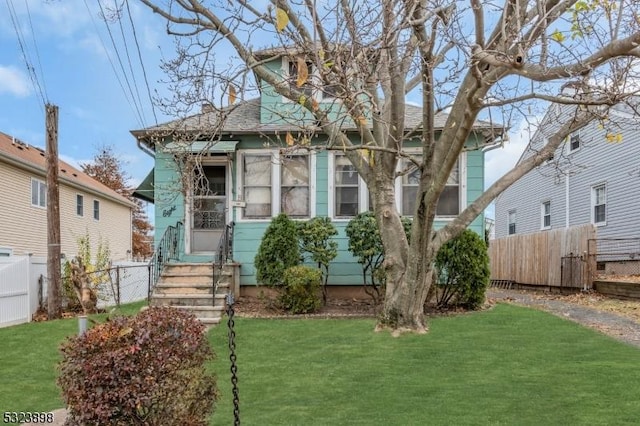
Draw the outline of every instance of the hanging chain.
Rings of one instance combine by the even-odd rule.
[[[226,298],[227,304],[228,326],[229,329],[228,336],[230,355],[229,355],[231,363],[230,372],[231,370],[231,379],[233,396],[234,416],[234,425],[239,426],[240,424],[239,409],[239,400],[237,382],[237,370],[235,348],[234,314],[234,298],[233,294],[229,293]]]

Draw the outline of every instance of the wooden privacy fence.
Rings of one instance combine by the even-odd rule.
[[[588,240],[596,237],[596,231],[594,226],[590,224],[561,229],[545,231],[531,234],[515,235],[490,241],[489,250],[491,265],[491,280],[497,280],[510,281],[521,284],[557,287],[591,287],[590,271],[594,270],[588,263]],[[580,269],[578,274],[576,268]]]

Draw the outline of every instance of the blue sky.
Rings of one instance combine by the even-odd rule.
[[[98,1],[93,0],[7,0],[0,8],[0,119],[0,131],[34,145],[45,147],[44,101],[59,106],[59,152],[62,159],[75,165],[90,160],[101,146],[111,145],[123,161],[133,183],[140,181],[152,167],[152,159],[138,149],[130,130],[156,124],[128,18],[123,21],[131,66],[127,58],[118,24],[111,24],[111,30],[135,98],[140,100],[138,108],[134,104],[105,24],[99,17]],[[159,68],[161,52],[170,55],[173,48],[171,41],[164,33],[163,23],[159,18],[131,1],[132,16],[151,91],[162,88],[157,82],[163,77]],[[24,60],[25,52],[33,69],[43,93],[32,82]],[[22,36],[22,49],[18,40],[17,32]],[[160,122],[168,117],[157,116]]]
[[[147,91],[163,93],[162,74],[159,66],[162,57],[171,58],[174,52],[173,40],[166,34],[164,21],[136,2],[130,2],[131,17],[138,41],[139,50],[135,43],[128,15],[122,20],[126,49],[118,22],[110,23],[111,37],[100,17],[99,3],[94,0],[6,0],[0,9],[0,131],[40,147],[45,146],[44,101],[59,106],[59,154],[62,159],[72,164],[89,161],[101,146],[111,145],[123,161],[133,184],[140,182],[153,165],[153,159],[137,148],[135,140],[128,131],[155,124],[154,111]],[[528,139],[527,129],[514,128],[511,133],[511,142],[503,149],[494,150],[487,154],[486,184],[490,184],[516,162]],[[25,53],[42,91],[32,81],[24,59]],[[155,112],[158,123],[172,118],[163,116],[156,107]],[[147,77],[146,82],[137,52],[142,58]],[[100,0],[104,8],[111,0]],[[111,36],[115,40],[116,48],[112,45]],[[18,33],[23,43],[21,48]]]

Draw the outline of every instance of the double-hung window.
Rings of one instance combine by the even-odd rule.
[[[84,216],[84,199],[83,195],[79,194],[76,194],[76,212],[77,216],[81,217]]]
[[[94,200],[93,203],[93,216],[94,220],[99,220],[100,218],[100,203],[98,200]]]
[[[311,62],[303,60],[299,60],[296,58],[289,58],[287,61],[288,80],[291,88],[303,92],[308,97],[313,97],[315,91],[313,85],[314,76],[313,73],[314,68]],[[302,85],[298,86],[299,78]],[[306,72],[306,76],[300,74]],[[304,67],[304,70],[298,69]]]
[[[516,233],[516,210],[512,210],[508,212],[508,235],[512,235]]]
[[[339,218],[344,218],[356,216],[361,211],[360,206],[360,198],[361,186],[359,175],[356,169],[345,155],[337,153],[334,157],[334,217]]]
[[[280,192],[281,204],[280,211],[294,218],[301,218],[310,217],[310,173],[309,154],[297,155],[293,154],[282,157],[280,162],[281,180]]]
[[[270,152],[247,152],[241,153],[242,163],[241,182],[243,199],[246,204],[242,217],[246,219],[267,219],[279,213],[284,213],[293,218],[308,218],[312,216],[312,200],[313,196],[311,155],[294,153],[282,155],[278,158]]]
[[[579,133],[574,133],[569,136],[569,151],[570,153],[576,151],[580,149],[581,143],[580,137]]]
[[[31,205],[39,207],[45,207],[46,205],[47,187],[45,182],[31,178]]]
[[[550,229],[551,227],[551,203],[550,201],[546,201],[542,203],[541,208],[541,229]]]
[[[243,198],[246,203],[244,213],[244,217],[254,219],[268,218],[272,216],[272,157],[270,152],[263,154],[247,154],[243,155]]]
[[[442,217],[448,217],[457,216],[460,211],[460,161],[456,161],[438,202],[436,209],[436,215]],[[404,160],[400,163],[404,170],[410,170],[402,176],[401,201],[401,212],[403,216],[412,216],[415,210],[417,194],[420,178],[420,171],[407,160]]]
[[[592,187],[592,222],[597,225],[602,225],[606,224],[606,184],[600,184]]]

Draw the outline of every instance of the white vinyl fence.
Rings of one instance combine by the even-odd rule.
[[[41,306],[46,309],[47,281],[46,277],[47,271],[46,258],[30,256],[9,256],[0,258],[0,327],[4,327],[29,322]],[[148,292],[149,274],[147,263],[137,262],[121,262],[110,269],[111,280],[106,285],[98,303],[100,308],[147,299]]]
[[[11,256],[7,257],[0,257],[0,327],[13,325],[31,321],[31,317],[37,310],[39,306],[39,282],[41,275],[46,272],[46,259],[41,257],[27,256]]]

